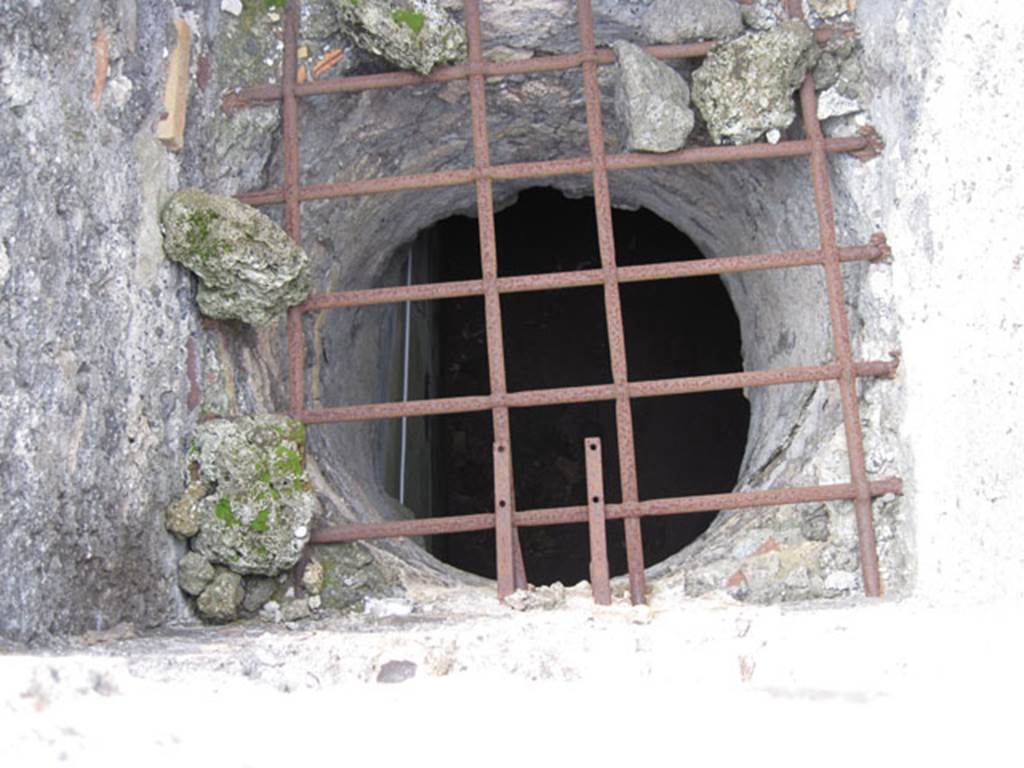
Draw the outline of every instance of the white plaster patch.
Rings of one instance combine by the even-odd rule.
[[[825,580],[825,588],[830,591],[845,592],[852,590],[856,584],[856,574],[852,572],[840,571],[829,573]]]
[[[833,117],[848,115],[861,111],[862,107],[857,101],[844,95],[839,90],[837,85],[819,94],[817,109],[817,116],[820,121]]]
[[[10,262],[5,245],[0,241],[0,287],[3,287],[6,283],[7,278],[10,272]]]
[[[130,98],[133,87],[132,81],[124,75],[118,75],[110,80],[107,85],[107,93],[110,100],[114,107],[118,109],[122,109]]]

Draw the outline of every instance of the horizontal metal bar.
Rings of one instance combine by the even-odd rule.
[[[457,169],[444,171],[307,185],[300,188],[299,197],[301,201],[309,201],[410,190],[440,188],[472,183],[479,179],[506,180],[541,178],[592,173],[594,163],[589,156],[554,160],[493,165],[480,169]],[[730,146],[694,147],[664,154],[646,153],[624,153],[608,155],[606,161],[608,169],[612,171],[751,160],[809,156],[813,149],[813,143],[805,139],[780,142],[776,144],[760,143]],[[285,200],[283,188],[270,188],[264,190],[240,193],[236,199],[253,206],[279,204]],[[826,151],[830,153],[850,153],[864,150],[871,142],[866,136],[853,136],[826,139]]]
[[[406,536],[412,537],[469,532],[495,528],[495,515],[491,513],[372,523],[354,523],[341,526],[322,529],[313,533],[310,540],[311,544],[334,543],[359,540],[368,540]]]
[[[712,258],[622,267],[615,269],[615,276],[619,283],[629,283],[735,273],[769,269],[809,266],[823,263],[819,249]],[[313,295],[301,306],[307,311],[414,301],[436,300],[484,295],[483,280],[466,280],[437,283],[348,291]],[[496,287],[501,294],[595,286],[604,284],[605,275],[602,269],[584,270],[498,278]],[[840,259],[845,262],[869,261],[885,257],[890,252],[882,237],[869,244],[840,249]]]
[[[299,417],[306,424],[337,423],[395,418],[406,416],[425,416],[482,411],[498,407],[519,408],[611,400],[615,400],[620,385],[629,398],[654,397],[818,381],[837,380],[842,367],[836,362],[823,365],[763,370],[657,380],[629,382],[622,385],[607,384],[533,390],[496,395],[484,395],[343,406],[305,411]],[[853,366],[857,377],[891,377],[898,366],[897,360],[858,362]]]
[[[817,503],[854,499],[856,492],[851,483],[798,487],[656,499],[628,504],[605,504],[606,519],[636,518],[719,511],[803,503]],[[375,523],[353,523],[321,529],[312,533],[311,543],[318,544],[412,536],[437,535],[494,529],[496,516],[492,513],[479,514]],[[515,526],[531,527],[588,522],[588,507],[583,505],[514,512]],[[902,482],[899,478],[890,477],[869,483],[871,497],[902,493]]]
[[[496,62],[486,61],[476,71],[468,62],[436,69],[427,76],[403,71],[329,78],[296,84],[294,91],[298,97],[426,85],[464,79],[479,72],[488,77],[498,77],[570,70],[581,66],[585,58],[584,53],[576,53],[539,56],[516,60]],[[224,109],[233,110],[253,104],[277,101],[283,97],[281,85],[265,84],[241,88],[225,94],[222,104]],[[663,60],[674,60],[704,57],[717,44],[716,40],[685,44],[648,46],[644,49],[654,57]],[[610,65],[616,62],[614,49],[600,47],[594,55],[599,65]],[[837,33],[845,33],[846,29],[837,27],[816,30],[815,35],[819,43],[825,42]]]

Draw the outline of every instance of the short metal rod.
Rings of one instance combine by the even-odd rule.
[[[512,501],[512,489],[510,451],[507,442],[495,442],[493,446],[495,514],[496,564],[498,596],[504,598],[513,593],[515,589]]]
[[[590,553],[589,571],[594,601],[600,605],[609,605],[611,601],[611,593],[606,534],[606,523],[601,440],[595,436],[584,440],[584,447],[587,489],[587,501]]]

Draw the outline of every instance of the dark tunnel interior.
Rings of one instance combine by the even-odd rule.
[[[690,395],[634,399],[632,405],[640,499],[732,491],[748,438],[749,406],[740,390]],[[739,322],[725,287],[717,276],[620,285],[629,378],[634,381],[738,371],[742,368]],[[612,382],[602,286],[505,295],[501,299],[505,359],[509,392]],[[621,499],[613,401],[511,410],[515,505],[521,510],[586,504],[583,440],[592,435],[603,439],[605,497],[610,503]],[[496,216],[499,275],[508,276],[600,267],[593,199],[568,199],[550,188],[523,192],[516,203]],[[493,511],[492,427],[490,411],[437,417],[439,460],[432,462],[436,514],[452,515]],[[473,297],[440,302],[434,335],[439,348],[438,396],[443,398],[489,392],[483,298]],[[588,577],[588,533],[584,524],[519,529],[530,584],[575,583]],[[649,211],[614,210],[616,255],[620,266],[703,258],[691,239]],[[477,220],[457,215],[438,223],[431,234],[433,280],[480,279]],[[696,539],[713,521],[715,512],[643,519],[644,560],[648,566],[665,559]],[[494,533],[487,531],[432,537],[426,544],[433,554],[455,567],[488,577],[495,576]],[[609,563],[613,576],[627,571],[622,521],[608,522]]]

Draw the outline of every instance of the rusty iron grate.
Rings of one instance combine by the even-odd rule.
[[[595,46],[591,0],[577,0],[578,52],[497,63],[483,60],[479,0],[463,1],[469,61],[433,71],[428,77],[402,71],[297,83],[299,0],[290,0],[285,13],[282,83],[240,89],[224,98],[224,108],[235,109],[257,102],[281,101],[283,120],[283,186],[240,194],[238,199],[253,205],[284,204],[284,226],[291,237],[300,242],[300,209],[304,201],[472,184],[476,190],[482,279],[318,294],[288,311],[289,414],[309,425],[491,410],[493,419],[495,507],[492,513],[375,523],[354,523],[317,530],[310,541],[324,543],[495,530],[498,597],[528,585],[516,528],[589,522],[594,600],[607,604],[610,594],[604,523],[610,519],[624,519],[630,596],[634,603],[644,602],[646,590],[640,517],[843,500],[854,501],[864,590],[869,597],[882,594],[871,506],[873,498],[903,491],[899,477],[868,480],[856,388],[857,378],[893,376],[898,361],[854,361],[840,265],[845,262],[878,260],[891,255],[882,234],[875,235],[868,244],[839,248],[827,164],[829,152],[873,157],[880,145],[872,130],[850,138],[825,138],[817,118],[815,85],[809,74],[799,91],[805,138],[770,144],[690,148],[659,155],[635,153],[605,154],[597,68],[615,62],[614,51]],[[638,498],[631,399],[813,381],[838,381],[851,479],[849,483],[644,500]],[[619,285],[623,283],[816,265],[824,270],[835,361],[821,365],[636,382],[628,379]],[[619,268],[616,263],[608,172],[630,169],[791,157],[809,157],[820,239],[820,248]],[[484,297],[490,395],[306,409],[302,315],[324,309],[461,297]],[[418,85],[468,79],[475,164],[472,168],[303,186],[300,180],[298,99],[306,96]],[[613,382],[607,384],[514,392],[507,392],[500,303],[501,294],[603,285]],[[601,444],[595,437],[585,440],[588,505],[528,510],[515,509],[509,409],[592,401],[614,401],[622,503],[605,503],[601,483]],[[600,269],[498,278],[492,186],[495,181],[567,175],[592,175],[601,265]],[[590,155],[539,162],[491,164],[486,114],[485,78],[576,69],[582,70]],[[706,55],[715,42],[647,47],[648,52],[661,59],[697,58]],[[843,30],[819,29],[815,34],[820,42]],[[800,16],[800,0],[788,0],[790,15]]]

